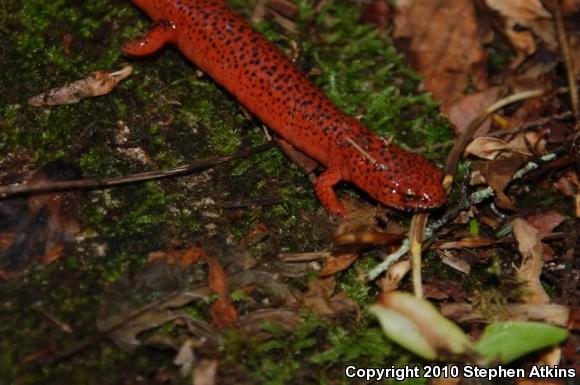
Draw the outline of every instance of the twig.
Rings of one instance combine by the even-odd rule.
[[[483,114],[472,120],[462,135],[455,142],[447,158],[444,170],[446,183],[450,187],[452,175],[454,174],[464,149],[472,136],[481,124],[494,112],[512,103],[544,95],[553,91],[539,90],[530,90],[511,95],[498,101],[486,109]],[[410,244],[409,239],[405,239],[399,249],[385,258],[379,265],[368,272],[368,280],[374,280],[408,252],[410,248]],[[494,194],[493,189],[488,187],[473,193],[469,200],[462,201],[453,212],[457,212],[468,207],[472,204],[476,204],[488,197]],[[427,227],[424,232],[423,240],[428,240],[433,236],[434,232],[443,226],[454,217],[452,212],[447,212],[444,216]],[[420,269],[415,269],[419,271],[414,274],[413,280],[415,289],[417,289],[415,280],[421,280],[420,273]],[[416,214],[413,219],[417,216],[425,216],[424,221],[428,220],[426,214]],[[420,260],[413,262],[420,267]],[[420,251],[420,244],[417,246]],[[415,274],[419,274],[418,278]]]
[[[463,133],[455,142],[449,153],[445,166],[444,171],[446,175],[453,175],[458,164],[462,153],[471,138],[480,125],[492,114],[498,110],[512,103],[540,96],[552,91],[538,89],[536,90],[524,91],[504,98],[498,101],[486,109],[484,113],[474,119],[471,122]]]
[[[321,251],[317,252],[292,253],[279,253],[278,258],[283,262],[303,262],[317,260],[322,259],[326,259],[332,256],[332,252],[328,251]]]
[[[204,170],[229,161],[250,156],[257,153],[262,152],[273,146],[269,143],[241,151],[232,155],[218,157],[200,161],[195,163],[183,165],[173,169],[164,171],[155,171],[139,173],[126,176],[97,179],[89,179],[58,181],[49,181],[37,183],[33,185],[29,185],[21,183],[3,186],[0,186],[0,199],[18,195],[25,195],[42,192],[50,192],[67,190],[86,189],[98,189],[137,182],[161,179],[166,178],[171,176],[182,175]]]
[[[412,280],[415,296],[419,298],[423,298],[422,278],[421,269],[422,265],[421,252],[424,232],[428,218],[428,214],[423,213],[414,215],[412,219],[409,234],[409,238],[411,247],[412,267]]]
[[[517,134],[517,133],[525,131],[544,126],[554,120],[565,120],[574,116],[570,111],[566,111],[561,113],[548,116],[531,121],[521,123],[517,125],[511,129],[505,130],[500,130],[485,134],[488,137],[501,137],[505,135]]]

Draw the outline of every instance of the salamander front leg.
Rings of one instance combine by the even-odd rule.
[[[333,189],[336,184],[342,180],[342,174],[340,169],[331,167],[322,173],[317,179],[315,183],[315,190],[318,198],[330,213],[339,217],[346,217],[349,213],[347,209],[339,202]]]
[[[122,49],[125,54],[136,56],[143,56],[155,53],[167,43],[172,43],[175,39],[175,27],[171,22],[162,20],[158,22],[143,36],[125,43]]]

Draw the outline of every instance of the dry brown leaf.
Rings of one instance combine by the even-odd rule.
[[[320,277],[326,277],[332,275],[336,273],[344,270],[351,266],[358,257],[358,253],[347,253],[336,256],[329,256],[326,260],[324,265],[320,272]]]
[[[505,32],[514,47],[521,53],[528,56],[535,52],[536,48],[532,33],[541,38],[549,49],[554,50],[557,48],[557,40],[551,14],[544,8],[540,0],[486,0],[487,5],[505,18],[506,24]],[[522,31],[522,27],[529,29],[529,31]]]
[[[540,233],[545,234],[549,234],[567,218],[556,210],[549,210],[541,213],[531,215],[526,218],[526,221],[537,229]]]
[[[496,159],[479,165],[476,169],[485,179],[486,183],[494,190],[496,203],[503,208],[512,210],[515,209],[515,205],[509,197],[503,193],[505,189],[511,181],[514,174],[526,161],[527,158],[519,154],[515,154],[510,157],[503,159]]]
[[[552,233],[553,229],[562,223],[565,219],[567,218],[555,210],[551,210],[543,212],[537,214],[531,215],[526,218],[526,221],[536,228],[541,234],[548,234]],[[556,258],[555,254],[552,248],[546,243],[542,243],[543,247],[543,252],[542,259],[545,261],[551,261]]]
[[[526,221],[520,218],[516,218],[512,222],[513,233],[518,245],[519,250],[523,258],[522,262],[518,270],[518,278],[525,282],[531,293],[525,299],[525,303],[538,304],[546,304],[550,302],[550,298],[542,286],[540,281],[543,265],[542,254],[543,256],[543,246],[540,239],[540,234],[538,230]]]
[[[229,292],[226,273],[220,264],[217,258],[213,256],[207,255],[206,258],[209,268],[209,285],[211,289],[219,295],[219,299],[211,305],[211,311],[212,319],[217,326],[222,327],[233,326],[237,321],[237,311],[235,307],[231,302],[229,296]]]
[[[475,237],[471,236],[454,241],[450,241],[434,243],[431,247],[433,249],[454,249],[475,248],[486,247],[497,243],[500,241],[497,239],[481,237]]]
[[[254,341],[262,341],[278,336],[275,333],[263,328],[264,323],[268,323],[275,324],[282,330],[289,332],[296,330],[301,325],[301,318],[299,313],[299,309],[292,309],[280,307],[275,308],[261,309],[251,313],[240,316],[238,330],[243,335],[250,335]]]
[[[517,140],[513,140],[509,142],[493,137],[481,137],[474,139],[466,148],[464,152],[484,159],[493,160],[497,158],[500,154],[507,153],[516,153],[528,156],[532,155],[530,154],[524,141],[523,143]]]
[[[118,71],[109,73],[104,71],[98,71],[94,72],[84,79],[76,81],[35,96],[30,98],[27,102],[31,105],[37,107],[79,103],[83,99],[90,97],[102,96],[112,91],[118,84],[122,80],[128,77],[132,72],[132,67],[128,66]]]
[[[336,282],[333,277],[313,281],[310,283],[308,292],[304,295],[304,305],[321,316],[328,318],[333,318],[341,315],[345,313],[352,313],[358,311],[358,306],[356,302],[351,299],[343,292],[335,293]]]
[[[500,87],[492,87],[485,90],[473,94],[467,95],[462,97],[450,106],[447,112],[447,116],[453,125],[457,135],[462,134],[470,123],[476,118],[484,113],[487,108],[497,101],[500,93]],[[491,120],[489,117],[477,130],[474,135],[475,137],[483,135],[487,133],[491,125]]]
[[[405,238],[405,234],[397,234],[384,232],[364,231],[355,231],[344,232],[333,236],[332,240],[335,245],[345,246],[346,245],[374,245],[379,244],[388,245],[396,243],[401,241]]]
[[[433,94],[434,98],[440,102],[444,112],[454,102],[462,97],[467,86],[471,84],[478,90],[487,88],[485,61],[485,55],[481,42],[479,27],[476,17],[473,0],[438,1],[425,0],[398,0],[396,4],[395,29],[394,35],[401,43],[402,48],[406,51],[408,59],[417,71],[425,77],[424,84],[425,89]]]

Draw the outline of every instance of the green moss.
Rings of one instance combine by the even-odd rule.
[[[29,160],[24,168],[33,169],[61,156],[80,165],[86,177],[107,177],[169,167],[234,151],[266,142],[260,123],[248,122],[235,99],[206,76],[198,77],[192,65],[171,48],[154,57],[134,61],[120,54],[121,43],[147,30],[151,22],[128,2],[104,0],[7,1],[0,3],[0,144],[0,157],[14,156]],[[221,239],[241,239],[260,222],[279,234],[277,241],[286,250],[314,250],[325,247],[312,238],[312,227],[303,217],[304,211],[313,211],[320,206],[306,177],[275,148],[243,160],[223,165],[210,172],[189,177],[83,193],[82,214],[87,239],[54,264],[26,276],[25,280],[2,284],[2,294],[11,299],[0,304],[0,378],[23,384],[44,383],[118,383],[123,375],[136,377],[172,361],[168,354],[144,349],[130,356],[105,342],[74,356],[71,361],[39,370],[22,366],[22,357],[57,341],[65,347],[95,333],[95,311],[103,286],[145,262],[148,252],[167,248],[167,244],[209,238],[207,224],[216,225]],[[360,23],[360,7],[348,2],[330,1],[318,14],[309,1],[300,0],[297,35],[290,35],[268,19],[257,27],[283,48],[290,48],[292,40],[299,41],[301,61],[316,65],[323,73],[313,78],[341,107],[354,114],[364,114],[363,121],[382,135],[392,135],[401,143],[414,147],[447,140],[449,132],[430,97],[414,92],[420,79],[407,68],[386,35]],[[358,338],[370,347],[375,332],[365,321],[352,325],[335,325],[307,316],[299,330],[289,337],[285,335],[259,347],[249,342],[227,342],[225,355],[244,369],[255,382],[290,383],[305,372],[317,373],[321,383],[333,383],[342,376],[338,361],[351,357],[362,365],[391,356],[389,343],[376,349],[375,357],[348,351]],[[135,72],[109,95],[68,106],[34,108],[25,103],[29,97],[84,77],[96,70],[115,70],[131,63]],[[367,270],[375,262],[368,257],[340,276],[338,287],[361,303],[371,303],[373,294],[358,273]],[[240,210],[220,210],[221,200],[279,197],[281,204]],[[127,147],[137,147],[148,155],[150,162],[145,164],[127,159],[119,154]],[[42,311],[73,326],[73,335],[65,335],[42,315]],[[130,129],[128,143],[117,145],[114,137],[120,121]],[[233,0],[231,4],[249,17],[254,0]],[[309,38],[313,28],[322,39],[314,45]],[[65,35],[73,37],[68,51],[62,46]],[[212,201],[216,204],[200,205],[201,201]],[[190,313],[201,314],[201,310],[191,308]],[[375,343],[384,344],[382,335]]]

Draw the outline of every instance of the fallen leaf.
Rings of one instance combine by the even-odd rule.
[[[552,16],[543,6],[540,0],[528,0],[524,1],[516,0],[485,0],[488,6],[503,16],[506,20],[506,27],[505,32],[515,48],[527,56],[535,52],[536,48],[531,33],[539,36],[549,49],[553,50],[557,50],[557,41]],[[529,29],[523,31],[522,27]]]
[[[206,260],[209,267],[209,285],[211,289],[219,295],[219,299],[211,305],[211,313],[214,323],[219,327],[233,326],[237,321],[237,311],[235,307],[231,302],[229,296],[229,292],[226,273],[215,256],[206,255]]]
[[[323,279],[320,279],[310,282],[308,291],[303,298],[305,306],[321,316],[328,318],[333,318],[348,313],[358,312],[358,306],[356,302],[351,299],[343,292],[335,293],[336,282],[333,277]]]
[[[336,273],[344,270],[351,266],[358,257],[358,253],[347,253],[334,256],[330,255],[325,261],[324,265],[320,272],[320,277],[326,277],[332,275]]]
[[[396,234],[383,232],[363,231],[348,231],[333,236],[332,240],[335,245],[345,246],[346,245],[375,245],[380,244],[387,245],[399,242],[405,239],[405,234]]]
[[[510,210],[515,210],[515,203],[503,192],[511,181],[515,172],[523,166],[527,160],[527,157],[519,154],[514,154],[508,158],[497,159],[480,164],[476,168],[485,179],[486,183],[494,190],[496,203],[501,207]]]
[[[244,335],[251,336],[253,340],[260,341],[266,340],[274,337],[273,333],[264,328],[265,324],[273,324],[282,331],[291,332],[295,330],[300,326],[301,320],[299,312],[299,309],[277,308],[271,309],[261,309],[251,313],[240,316],[238,330]]]
[[[549,210],[544,212],[543,212],[526,217],[526,221],[537,229],[540,233],[545,234],[549,234],[567,218],[555,210]]]
[[[147,342],[149,337],[142,337],[143,332],[153,330],[166,323],[177,319],[190,320],[199,324],[203,322],[192,318],[180,308],[197,299],[207,301],[212,291],[205,285],[206,275],[202,269],[195,270],[191,267],[185,267],[163,263],[154,263],[146,265],[130,277],[124,275],[108,286],[100,296],[96,323],[100,332],[104,333],[114,328],[108,335],[122,350],[130,352]],[[216,332],[207,325],[203,328],[211,331],[199,335],[210,340],[215,340]],[[192,281],[198,281],[192,287]]]
[[[92,73],[85,79],[79,80],[51,90],[33,97],[28,100],[29,104],[36,107],[70,104],[78,103],[83,99],[90,97],[95,97],[104,95],[110,93],[118,84],[122,80],[126,78],[132,73],[132,66],[128,66],[118,71],[109,73],[104,71],[97,71]]]
[[[470,142],[465,151],[466,154],[471,154],[484,159],[493,160],[497,158],[500,154],[511,153],[517,153],[523,155],[530,156],[531,154],[525,144],[517,141],[512,141],[508,142],[494,137],[479,137]]]
[[[497,101],[500,93],[500,87],[492,87],[472,94],[464,96],[449,106],[447,113],[447,117],[453,125],[456,135],[462,134],[470,123],[475,119],[484,113],[487,108]],[[474,134],[474,138],[487,133],[491,126],[491,118],[487,118]]]
[[[540,276],[542,272],[543,264],[542,256],[543,254],[543,246],[541,242],[538,230],[526,221],[520,218],[516,218],[512,222],[513,233],[518,245],[519,250],[523,258],[522,262],[518,270],[517,275],[519,279],[525,282],[530,292],[525,298],[525,303],[536,304],[546,304],[551,301],[540,282]]]
[[[394,37],[399,41],[409,60],[416,70],[424,76],[424,87],[441,103],[443,111],[447,111],[450,105],[462,97],[466,88],[471,84],[478,90],[487,88],[485,61],[485,54],[481,43],[480,33],[473,2],[470,0],[442,1],[422,0],[397,0],[396,5],[395,28]]]

